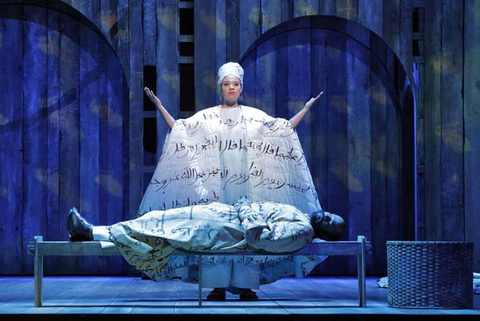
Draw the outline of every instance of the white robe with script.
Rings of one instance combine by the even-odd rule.
[[[161,157],[139,208],[138,216],[154,210],[162,210],[216,202],[232,205],[239,196],[248,196],[253,202],[268,201],[293,205],[305,214],[321,210],[316,191],[297,135],[288,120],[270,117],[262,111],[251,107],[241,106],[239,110],[238,118],[222,115],[219,107],[212,107],[199,112],[190,118],[177,120],[171,132],[166,139]],[[321,256],[304,256],[300,257],[286,256],[267,262],[264,257],[257,256],[232,258],[219,256],[205,258],[209,262],[217,264],[230,263],[232,259],[253,264],[260,264],[260,284],[269,283],[288,275],[307,276],[315,266],[325,258]],[[195,264],[185,257],[171,257],[163,272],[156,275],[157,280],[179,277],[187,281],[197,280]]]
[[[168,266],[170,255],[174,250],[190,252],[213,253],[258,252],[264,254],[278,254],[291,253],[299,250],[312,241],[314,233],[309,217],[291,205],[269,202],[259,202],[251,203],[246,199],[241,199],[233,206],[215,202],[205,205],[196,205],[166,210],[151,211],[140,217],[133,220],[118,223],[108,227],[110,238],[117,246],[120,252],[131,265],[145,273],[155,280],[161,279],[165,272],[172,269],[172,265]],[[271,263],[277,260],[282,261],[285,257],[268,255],[261,261]],[[239,275],[244,275],[242,270],[251,266],[253,262],[244,262],[240,265]],[[185,261],[181,262],[173,266],[173,269],[186,265]],[[221,269],[213,278],[218,278],[222,273]],[[242,278],[238,278],[238,282],[243,283]],[[214,264],[221,267],[227,264]]]

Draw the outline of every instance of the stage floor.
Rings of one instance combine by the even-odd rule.
[[[448,319],[471,318],[480,320],[480,295],[474,295],[474,310],[422,309],[405,309],[389,308],[387,304],[388,290],[378,288],[376,282],[378,278],[367,277],[367,308],[358,308],[358,296],[357,279],[353,277],[311,277],[304,279],[286,278],[272,284],[262,286],[258,292],[259,302],[240,302],[237,295],[227,294],[227,302],[203,302],[203,307],[198,307],[197,302],[198,288],[196,284],[189,284],[176,280],[158,283],[134,277],[44,277],[44,307],[38,308],[34,307],[33,277],[0,277],[0,318],[15,314],[14,320],[25,319],[36,319],[40,317],[57,318],[86,318],[122,320],[127,319],[196,319],[207,316],[211,319],[230,319],[241,316],[260,316],[264,319],[287,320],[305,320],[319,317],[323,320],[375,320],[391,319],[400,320],[424,317],[428,315],[435,315],[437,319]],[[204,288],[204,299],[210,290]]]

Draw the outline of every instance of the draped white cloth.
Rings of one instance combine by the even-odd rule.
[[[321,209],[316,191],[296,132],[291,126],[288,120],[270,117],[262,111],[251,107],[241,106],[239,119],[221,120],[219,107],[208,108],[185,120],[177,120],[171,132],[166,139],[161,157],[139,208],[138,216],[152,210],[165,209],[217,202],[232,204],[236,201],[236,197],[229,199],[228,194],[237,189],[243,189],[253,201],[270,201],[292,205],[307,214]],[[239,160],[221,165],[222,160],[229,156],[224,155],[231,155]],[[227,139],[222,138],[226,132],[232,132]],[[241,161],[241,157],[245,157],[246,162]]]
[[[247,201],[240,200],[233,206],[215,202],[207,205],[199,205],[159,211],[152,211],[137,219],[118,223],[107,228],[110,232],[111,238],[127,261],[136,268],[146,273],[154,279],[161,278],[167,268],[167,264],[170,254],[176,249],[188,252],[217,253],[232,253],[240,251],[259,252],[273,254],[294,252],[300,249],[311,241],[314,233],[308,217],[293,206],[284,204],[268,202],[259,202],[251,204]],[[269,262],[271,263],[283,258],[276,256],[267,256],[260,259],[256,258],[243,263],[247,265]]]
[[[241,196],[247,196],[254,202],[266,201],[292,205],[306,216],[321,209],[316,191],[297,135],[288,120],[270,117],[266,113],[251,107],[242,106],[231,112],[226,112],[218,107],[212,107],[199,112],[190,118],[177,120],[171,132],[166,139],[161,156],[138,211],[138,217],[153,211],[180,208],[217,202],[231,205]],[[306,276],[320,262],[324,260],[325,256],[308,256],[294,257],[289,255],[273,257],[251,256],[239,257],[211,256],[203,258],[208,262],[217,264],[235,262],[254,264],[260,264],[260,284],[269,283],[287,275]],[[177,256],[169,258],[168,263],[150,275],[157,280],[179,277],[186,281],[195,281],[199,277],[195,262],[186,257]],[[163,233],[173,233],[173,230],[164,230]],[[112,235],[118,238],[123,232]]]

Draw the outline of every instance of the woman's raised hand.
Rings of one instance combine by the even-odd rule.
[[[296,115],[291,118],[290,121],[292,128],[295,128],[301,121],[307,113],[309,110],[320,97],[322,96],[323,92],[322,90],[316,97],[312,97],[305,105],[303,109],[299,111]]]
[[[144,87],[144,89],[145,93],[150,100],[156,107],[162,115],[163,117],[170,129],[174,127],[175,120],[166,109],[163,105],[159,98],[154,94],[152,90],[151,91],[148,87]]]
[[[160,106],[162,106],[162,104],[159,98],[154,94],[152,90],[151,91],[148,87],[144,87],[144,89],[145,93],[150,100],[156,107],[156,108],[160,109]]]
[[[323,95],[323,91],[319,93],[316,97],[312,97],[305,105],[305,108],[307,112],[319,98]]]

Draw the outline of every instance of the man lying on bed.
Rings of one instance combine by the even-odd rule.
[[[232,206],[220,203],[215,203],[178,208],[161,211],[151,211],[138,218],[108,226],[93,226],[72,207],[67,219],[67,227],[72,241],[110,241],[114,243],[122,255],[132,266],[148,275],[157,275],[166,268],[169,255],[176,250],[207,253],[231,253],[241,251],[257,252],[268,254],[283,254],[298,251],[315,238],[334,241],[342,238],[345,228],[345,221],[337,215],[327,212],[316,212],[309,215],[290,205],[270,202],[252,202],[246,198],[241,198]]]

